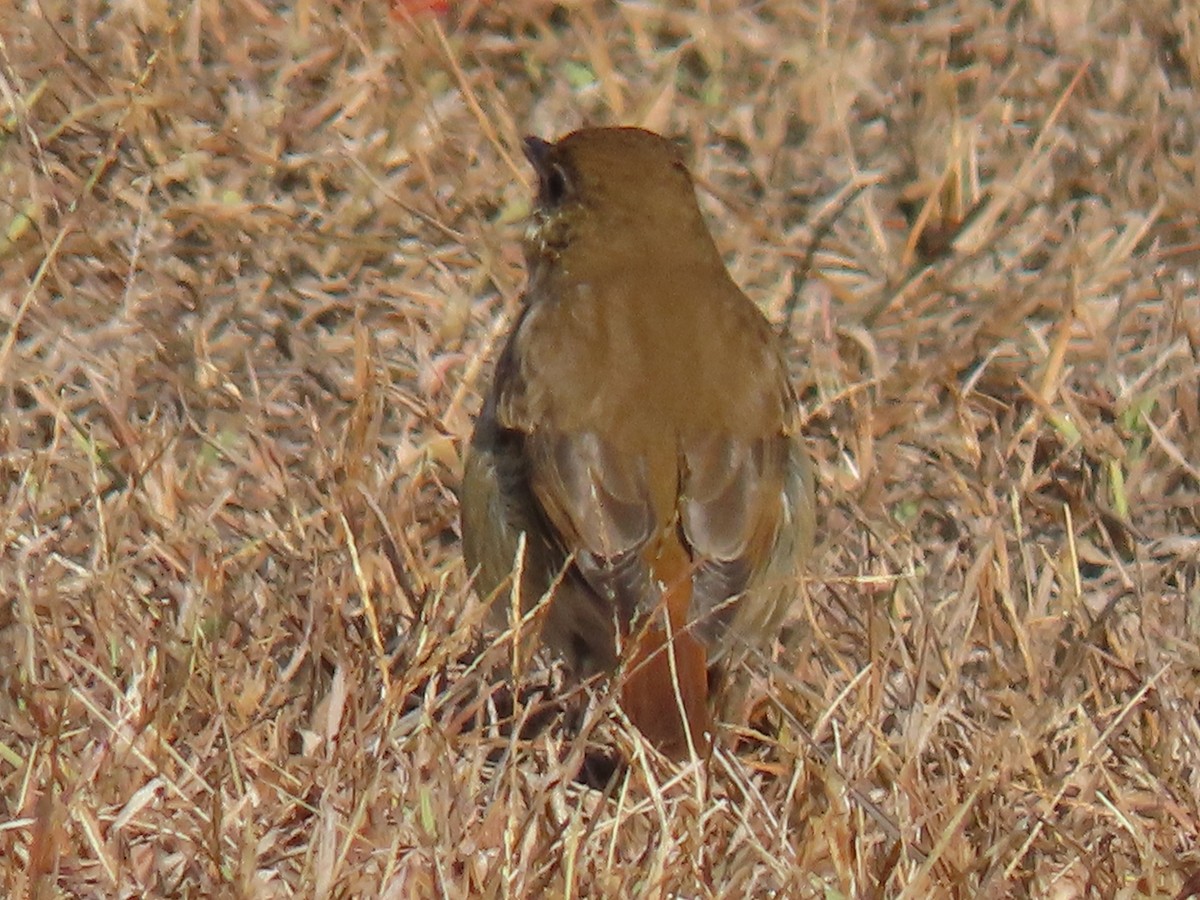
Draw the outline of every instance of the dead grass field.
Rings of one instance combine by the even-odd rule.
[[[1200,886],[1200,8],[1189,0],[808,0],[749,3],[464,3],[404,20],[380,1],[12,0],[0,10],[0,889],[4,897],[1187,897]],[[489,356],[519,302],[530,173],[518,150],[523,133],[554,137],[582,124],[637,123],[684,138],[714,230],[736,278],[787,335],[819,477],[820,534],[809,581],[778,644],[756,661],[750,707],[706,766],[675,767],[653,757],[594,691],[591,705],[544,660],[520,661],[515,690],[500,673],[510,652],[467,592],[458,546],[455,486]]]

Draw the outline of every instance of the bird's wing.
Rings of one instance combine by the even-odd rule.
[[[554,428],[546,412],[547,394],[558,385],[534,387],[515,350],[521,329],[519,325],[498,363],[494,410],[499,427],[519,436],[526,490],[532,494],[565,558],[573,555],[578,572],[599,596],[618,602],[626,623],[639,610],[654,602],[652,581],[640,553],[654,532],[654,515],[649,499],[645,470],[619,457],[609,442],[595,432],[584,430],[562,431]],[[532,309],[527,307],[522,325],[532,326]]]
[[[605,439],[592,432],[563,434],[534,429],[526,442],[532,491],[567,552],[574,552],[577,568],[595,592],[617,605],[626,624],[638,613],[654,606],[659,592],[643,552],[655,534],[656,525],[644,466],[619,456]]]
[[[703,634],[721,634],[733,620],[733,606],[725,601],[738,597],[748,586],[752,573],[761,572],[773,551],[784,516],[784,496],[791,445],[791,438],[782,433],[749,440],[711,434],[689,442],[682,450],[684,469],[680,513],[681,532],[695,562],[692,617],[700,621]]]
[[[760,628],[771,621],[775,613],[773,597],[782,598],[784,584],[775,584],[754,602],[764,609],[741,609],[740,595],[769,579],[794,570],[792,556],[812,539],[813,519],[811,474],[807,454],[799,438],[799,408],[782,358],[770,358],[755,381],[759,395],[748,397],[744,408],[754,411],[735,433],[692,435],[681,447],[680,533],[694,561],[692,617],[711,646],[734,629],[756,623]]]

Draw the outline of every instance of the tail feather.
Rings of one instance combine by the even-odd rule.
[[[664,589],[661,607],[635,638],[633,649],[627,661],[621,692],[622,707],[633,724],[665,754],[676,759],[688,758],[692,749],[700,756],[706,756],[711,746],[711,725],[708,700],[707,649],[687,628],[691,596],[691,579],[686,569]]]

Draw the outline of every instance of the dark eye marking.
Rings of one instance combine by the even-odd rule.
[[[558,206],[567,196],[570,189],[570,181],[563,167],[557,163],[552,163],[547,170],[539,173],[540,189],[540,198],[544,204],[551,206]]]
[[[566,167],[555,158],[555,145],[534,136],[524,138],[523,145],[524,153],[537,174],[539,185],[538,201],[543,206],[553,207],[559,205],[568,198],[572,190],[572,181]]]

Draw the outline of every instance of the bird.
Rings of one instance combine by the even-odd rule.
[[[712,752],[716,693],[752,648],[772,638],[797,591],[815,533],[814,482],[782,342],[762,312],[732,280],[706,222],[678,145],[657,133],[633,127],[586,127],[554,141],[525,137],[523,150],[537,177],[537,194],[525,243],[527,282],[518,314],[501,348],[465,453],[460,499],[463,556],[478,593],[503,608],[515,581],[522,611],[540,607],[540,639],[582,679],[605,673],[619,677],[619,703],[631,723],[666,756],[682,760]]]

